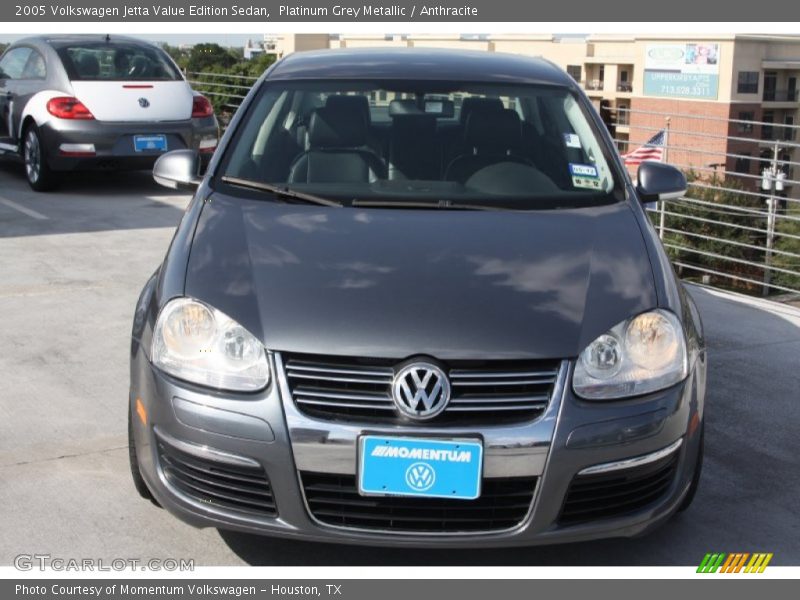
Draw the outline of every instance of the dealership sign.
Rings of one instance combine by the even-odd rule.
[[[646,48],[644,79],[644,96],[652,96],[682,98],[716,99],[718,95],[719,79],[719,61],[720,51],[719,44],[711,43],[674,43],[670,44],[650,44]]]

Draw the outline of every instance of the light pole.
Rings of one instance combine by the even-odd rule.
[[[762,296],[768,296],[771,282],[771,266],[774,242],[778,199],[775,194],[784,190],[785,173],[779,167],[778,161],[779,143],[776,141],[774,146],[771,166],[762,170],[762,180],[761,184],[762,190],[769,192],[769,197],[766,201],[768,210],[767,217],[767,229],[764,278],[764,285],[762,291]]]

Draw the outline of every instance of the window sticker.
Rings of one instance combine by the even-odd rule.
[[[593,178],[598,178],[598,173],[597,168],[593,165],[587,164],[583,164],[569,163],[569,167],[571,175],[576,176],[586,177]]]
[[[578,188],[598,190],[602,188],[597,169],[594,165],[569,163],[569,168],[572,178],[572,182],[574,187]]]
[[[573,133],[564,133],[563,136],[566,147],[571,148],[576,148],[581,149],[581,144],[580,139],[578,135]]]

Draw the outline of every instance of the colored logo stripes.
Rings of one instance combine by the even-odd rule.
[[[733,553],[729,554],[723,553],[707,553],[697,569],[697,573],[737,573],[741,572],[746,573],[763,573],[773,556],[773,553]]]

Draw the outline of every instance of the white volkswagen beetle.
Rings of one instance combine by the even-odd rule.
[[[0,59],[0,152],[22,155],[27,179],[33,190],[46,191],[57,185],[61,172],[86,169],[150,169],[157,158],[165,152],[178,149],[190,149],[212,154],[219,138],[218,124],[209,100],[193,90],[171,58],[161,49],[147,42],[119,36],[72,35],[24,38],[11,45]]]

